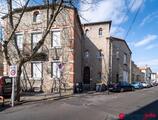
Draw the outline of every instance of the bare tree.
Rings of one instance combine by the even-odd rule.
[[[8,24],[7,29],[5,32],[5,38],[3,41],[3,48],[4,58],[8,66],[9,65],[16,64],[17,66],[17,91],[16,100],[19,101],[20,101],[20,97],[21,85],[20,77],[22,72],[22,68],[26,63],[30,61],[36,56],[37,56],[37,52],[43,45],[50,31],[50,30],[55,22],[57,17],[61,12],[64,8],[64,5],[74,7],[74,6],[78,7],[79,6],[78,3],[81,2],[86,2],[86,4],[92,4],[87,1],[77,0],[43,0],[44,5],[46,6],[47,12],[47,22],[46,27],[43,31],[42,37],[41,38],[35,46],[30,54],[24,55],[21,51],[18,46],[16,35],[16,31],[21,23],[26,10],[29,6],[33,5],[35,4],[36,6],[38,3],[39,2],[35,0],[23,0],[25,1],[22,3],[16,0],[6,0],[7,7],[5,12],[2,14],[8,13],[2,18],[7,18],[7,22]],[[20,10],[17,10],[18,12],[18,16],[15,15],[15,11],[16,12],[14,9],[15,7],[14,3],[17,3]],[[63,79],[65,75],[63,72],[61,79]],[[13,46],[14,44],[14,49],[11,49],[11,45]],[[63,49],[63,54],[65,54],[64,51]],[[3,0],[1,1],[5,2]],[[93,1],[96,2],[96,0]],[[41,3],[39,3],[39,4],[43,4]],[[34,1],[34,4],[33,3],[33,1]]]
[[[13,7],[13,0],[7,0],[7,9],[8,11],[6,16],[8,19],[8,29],[6,34],[8,35],[3,42],[3,50],[5,59],[8,65],[17,64],[18,68],[17,69],[17,91],[16,100],[19,101],[20,101],[20,89],[21,91],[20,82],[20,77],[22,70],[22,66],[27,62],[31,60],[35,56],[37,52],[41,47],[44,43],[47,36],[50,31],[50,30],[56,19],[56,18],[60,12],[61,12],[63,8],[64,0],[54,0],[50,2],[49,0],[45,0],[45,3],[47,7],[47,24],[46,28],[43,33],[42,37],[39,42],[38,42],[34,48],[32,53],[30,55],[26,56],[23,55],[18,46],[16,38],[15,32],[17,29],[19,25],[22,21],[21,21],[26,10],[29,4],[30,0],[26,0],[25,4],[23,5],[22,5],[20,13],[18,19],[17,16],[15,21],[15,19]],[[16,59],[14,59],[10,56],[13,56],[9,54],[13,54],[13,50],[12,53],[10,49],[10,44],[14,45],[14,53],[14,58],[16,57]],[[50,5],[50,3],[54,3]],[[48,13],[50,12],[51,10],[51,13]],[[51,17],[50,15],[51,14]]]

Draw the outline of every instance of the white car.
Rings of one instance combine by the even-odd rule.
[[[145,82],[141,82],[144,88],[147,88],[148,86],[149,85]]]

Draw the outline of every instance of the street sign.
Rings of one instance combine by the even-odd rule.
[[[11,67],[10,65],[9,76],[10,77],[17,77],[17,66],[16,65],[12,65]]]
[[[15,86],[14,88],[15,83],[15,80],[17,76],[17,65],[11,65],[10,68],[9,73],[9,77],[12,77],[12,92],[11,99],[12,107],[14,107],[14,100],[15,94],[14,96],[15,92]]]

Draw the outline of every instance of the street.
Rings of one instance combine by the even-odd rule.
[[[135,120],[140,120],[144,118],[145,117],[152,118],[157,117],[158,113],[158,86],[150,88],[139,90],[137,90],[133,92],[115,93],[110,93],[110,95],[107,95],[107,93],[91,94],[84,94],[76,95],[73,97],[68,98],[54,101],[44,101],[37,103],[33,103],[16,106],[17,107],[7,109],[0,112],[0,120],[110,120],[117,119],[120,113],[126,114],[124,115],[127,116],[128,120],[132,120],[132,118]]]

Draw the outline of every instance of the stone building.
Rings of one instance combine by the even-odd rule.
[[[0,42],[0,76],[3,76],[3,57],[2,48],[2,44]]]
[[[113,82],[117,82],[122,81],[131,82],[131,55],[132,53],[130,49],[125,40],[119,38],[111,37],[110,38],[111,45],[110,50],[110,67],[111,65],[110,70],[110,81]]]
[[[73,91],[74,89],[74,84],[77,82],[82,82],[82,49],[83,35],[82,28],[78,14],[76,9],[70,7],[64,6],[62,10],[56,19],[47,37],[43,46],[38,51],[35,57],[31,61],[26,63],[23,67],[23,71],[21,77],[21,85],[25,90],[34,89],[41,91],[51,93],[49,92],[54,92],[59,91],[59,86],[60,82],[62,87],[69,89]],[[28,7],[22,18],[21,22],[18,27],[16,31],[16,38],[18,46],[21,51],[23,55],[30,55],[37,42],[42,38],[43,32],[46,28],[47,22],[46,6],[41,5],[39,6]],[[7,31],[8,27],[8,17],[4,15],[3,19],[3,23],[4,31]],[[18,17],[22,10],[23,9],[15,9],[13,13],[15,18]],[[4,75],[8,75],[8,67],[6,61],[4,61]],[[10,45],[10,49],[13,53],[13,45]],[[7,38],[8,34],[6,32],[4,38]],[[11,59],[16,59],[13,55]],[[50,13],[51,15],[51,10]]]
[[[83,28],[85,35],[85,40],[83,43],[83,65],[83,81],[84,85],[90,86],[91,89],[95,89],[94,88],[97,83],[102,83],[107,84],[108,80],[109,70],[109,57],[110,39],[109,40],[110,36],[111,21],[105,21],[103,22],[99,22],[83,24]]]
[[[133,83],[134,80],[135,81],[142,81],[143,78],[143,74],[139,68],[134,62],[133,60],[132,63],[132,70],[131,68],[132,74],[132,79],[131,77]]]

